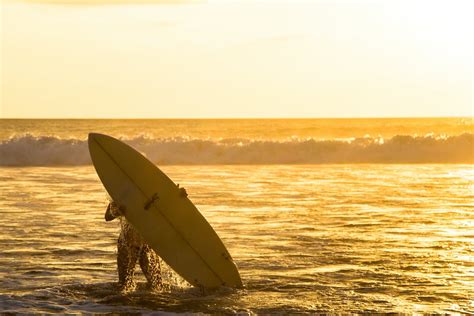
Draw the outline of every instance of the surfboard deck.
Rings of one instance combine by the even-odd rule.
[[[220,286],[237,287],[242,287],[242,282],[237,268],[231,256],[215,231],[195,206],[177,185],[155,165],[133,148],[114,138],[103,134],[90,133],[88,139],[89,150],[93,164],[99,177],[107,191],[114,201],[125,208],[124,216],[164,261],[181,276],[192,285],[208,288],[215,288]]]

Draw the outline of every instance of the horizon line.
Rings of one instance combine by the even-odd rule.
[[[360,117],[168,117],[170,118],[163,117],[155,117],[151,118],[143,117],[125,117],[127,118],[119,117],[0,117],[0,120],[292,120],[290,119],[299,120],[330,119],[442,119],[453,118],[474,119],[474,115],[469,116],[400,116]]]

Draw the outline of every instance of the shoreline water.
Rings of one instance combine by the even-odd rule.
[[[471,276],[474,255],[472,247],[474,173],[471,165],[369,165],[165,166],[160,166],[173,180],[186,188],[190,197],[221,237],[239,268],[245,287],[242,291],[221,291],[207,294],[182,286],[171,273],[166,276],[169,291],[152,293],[142,289],[124,296],[116,291],[115,245],[118,231],[117,223],[106,223],[102,216],[107,202],[104,190],[91,166],[9,168],[0,168],[0,207],[2,211],[0,239],[0,310],[29,313],[48,312],[76,313],[99,312],[126,312],[255,313],[367,313],[371,312],[420,313],[444,313],[453,309],[472,312],[474,303],[468,292],[474,285]],[[138,281],[143,285],[143,277],[137,269]]]

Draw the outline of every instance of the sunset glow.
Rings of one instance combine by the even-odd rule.
[[[125,1],[101,1],[95,6],[89,1],[2,1],[2,97],[0,117],[25,118],[46,117],[193,118],[216,117],[394,117],[472,116],[472,90],[473,21],[469,15],[473,8],[472,2],[388,1],[366,1],[261,2],[241,1],[176,2],[170,1],[145,1],[138,5],[129,4]]]

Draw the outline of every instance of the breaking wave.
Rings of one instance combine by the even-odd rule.
[[[155,139],[142,136],[123,140],[144,154],[152,161],[160,165],[183,164],[318,164],[343,163],[474,163],[474,134],[466,133],[461,135],[445,137],[397,135],[389,139],[367,137],[343,140],[289,139],[284,141],[240,139],[229,139],[215,140],[180,138]],[[51,136],[43,136],[21,135],[0,142],[0,166],[53,166],[86,165],[91,163],[86,140],[72,139],[63,139]]]

